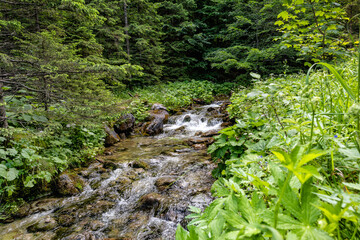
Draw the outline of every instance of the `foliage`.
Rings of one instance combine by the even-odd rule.
[[[291,72],[298,71],[300,62],[295,62],[295,52],[291,49],[285,49],[280,47],[279,42],[275,42],[274,38],[279,35],[274,24],[276,20],[275,16],[283,10],[282,1],[273,0],[271,1],[248,1],[244,2],[234,1],[217,1],[213,10],[224,19],[224,24],[222,29],[218,31],[214,37],[216,42],[205,54],[205,60],[209,62],[213,70],[218,69],[226,78],[235,79],[244,85],[249,84],[248,77],[248,73],[254,71],[263,75],[283,73],[285,65]]]
[[[288,1],[285,5],[288,9],[278,14],[279,19],[275,24],[279,26],[279,30],[283,33],[282,40],[282,44],[287,48],[293,48],[300,52],[303,58],[310,62],[316,62],[327,59],[342,58],[346,55],[345,49],[350,45],[345,33],[345,25],[349,19],[344,8],[339,1],[328,0],[330,1],[308,0],[297,1]]]
[[[359,111],[356,96],[357,87],[356,62],[352,60],[340,66],[343,71],[339,74],[332,65],[322,63],[331,71],[320,70],[308,75],[293,75],[263,80],[255,78],[253,88],[242,90],[232,95],[232,103],[228,109],[231,116],[237,118],[237,124],[221,131],[214,144],[207,150],[218,163],[218,168],[214,170],[213,175],[218,178],[211,189],[216,198],[203,212],[199,209],[192,208],[193,214],[187,216],[193,219],[188,226],[188,232],[179,225],[176,239],[354,239],[360,238],[358,202],[360,198],[359,191],[359,155],[357,133]]]
[[[219,84],[214,83],[207,81],[201,81],[191,80],[193,81],[175,82],[165,84],[161,84],[140,89],[135,89],[134,91],[139,97],[142,101],[149,103],[161,103],[165,105],[169,110],[175,110],[182,107],[186,107],[192,104],[194,99],[200,99],[208,103],[214,100],[214,96],[221,95],[228,95],[234,87],[235,83]]]
[[[1,143],[0,150],[0,200],[6,202],[12,199],[28,197],[34,197],[34,193],[43,191],[49,189],[50,183],[54,176],[70,167],[78,166],[83,162],[93,158],[102,148],[104,136],[104,132],[99,128],[88,128],[84,126],[74,125],[62,125],[58,123],[53,123],[40,132],[35,130],[30,131],[19,128],[2,129],[0,139]],[[0,209],[3,211],[7,209]]]

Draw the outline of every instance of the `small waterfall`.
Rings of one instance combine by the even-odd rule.
[[[180,115],[170,117],[168,124],[165,124],[164,129],[164,133],[158,136],[160,138],[167,136],[185,137],[189,137],[194,135],[198,132],[205,132],[213,130],[219,130],[223,122],[221,118],[216,117],[216,115],[220,114],[220,107],[222,102],[218,101],[210,105],[203,106],[199,108],[186,111]]]

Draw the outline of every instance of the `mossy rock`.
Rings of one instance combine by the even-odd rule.
[[[63,196],[72,196],[77,194],[81,192],[82,191],[85,184],[85,182],[83,178],[74,173],[65,172],[61,174],[60,174],[57,179],[55,185],[55,189],[57,193]]]

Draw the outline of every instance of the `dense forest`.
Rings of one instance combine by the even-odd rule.
[[[157,1],[149,0],[0,0],[0,219],[5,220],[23,204],[51,191],[53,180],[62,172],[85,164],[104,151],[105,132],[103,127],[116,125],[123,116],[131,113],[139,124],[149,117],[148,111],[153,103],[161,103],[172,113],[198,102],[209,103],[217,96],[231,96],[231,105],[227,108],[234,125],[222,130],[208,150],[218,167],[212,173],[217,180],[211,189],[216,198],[204,212],[196,208],[191,208],[193,221],[187,226],[178,227],[176,239],[360,239],[359,184],[360,135],[359,110],[360,93],[359,56],[359,22],[360,2],[351,0],[161,0]]]

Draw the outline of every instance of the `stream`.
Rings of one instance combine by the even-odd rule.
[[[87,167],[75,170],[77,174],[83,178],[86,183],[81,193],[71,197],[47,197],[28,204],[29,215],[23,218],[19,218],[10,223],[0,226],[0,239],[35,240],[63,239],[68,240],[86,240],[105,239],[109,240],[124,239],[132,240],[161,239],[175,239],[175,232],[178,224],[185,226],[189,220],[184,217],[189,214],[188,207],[193,206],[204,209],[213,199],[210,193],[211,186],[214,181],[211,175],[211,170],[215,167],[206,151],[206,145],[200,140],[207,139],[214,134],[205,133],[215,133],[221,129],[222,119],[216,117],[223,102],[215,102],[210,105],[198,107],[170,117],[168,123],[164,125],[164,133],[153,137],[135,136],[124,140],[106,149],[103,155]]]

